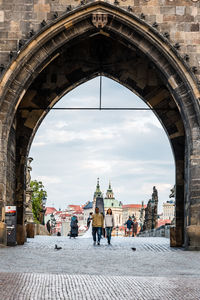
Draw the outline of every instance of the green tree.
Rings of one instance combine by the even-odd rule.
[[[44,187],[41,181],[33,180],[35,181],[31,181],[30,186],[33,192],[32,197],[32,208],[34,219],[36,223],[41,223],[43,222],[42,217],[43,208],[42,201],[45,198],[47,198],[47,193],[44,189]]]

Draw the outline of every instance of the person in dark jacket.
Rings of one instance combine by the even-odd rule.
[[[87,225],[88,229],[89,229],[91,221],[92,221],[92,215],[93,213],[91,211],[87,220]]]
[[[129,218],[125,224],[126,226],[126,232],[129,237],[130,237],[130,233],[133,225],[133,222],[131,217],[129,217]]]
[[[76,216],[73,216],[71,219],[70,228],[71,226],[70,237],[70,238],[73,237],[74,237],[74,238],[78,236],[78,221]]]
[[[138,227],[138,223],[136,219],[137,218],[134,218],[133,225],[132,237],[135,237],[137,235]]]
[[[50,220],[48,220],[46,224],[46,227],[50,235],[51,229]]]

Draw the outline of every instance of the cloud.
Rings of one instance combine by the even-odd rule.
[[[42,123],[34,139],[30,155],[35,159],[32,163],[32,177],[43,181],[48,193],[48,203],[53,203],[58,207],[66,207],[68,203],[80,204],[92,199],[97,177],[100,177],[102,190],[106,191],[109,179],[113,182],[115,196],[124,203],[139,203],[143,200],[147,201],[151,195],[153,186],[157,185],[160,201],[167,201],[171,188],[174,184],[174,159],[167,136],[156,116],[150,111],[72,111],[60,110],[50,112]],[[145,103],[128,90],[108,79],[103,79],[103,105],[109,107],[115,106],[120,107],[146,107]],[[85,106],[90,107],[94,105],[98,106],[99,79],[97,78],[77,88],[64,97],[57,103],[55,107],[78,106]]]
[[[38,180],[42,181],[44,185],[55,184],[62,183],[62,181],[60,177],[53,176],[55,177],[49,176],[44,176],[40,175],[40,176],[37,177],[37,175],[35,179]]]

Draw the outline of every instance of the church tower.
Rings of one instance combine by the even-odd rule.
[[[109,187],[106,194],[106,198],[111,199],[116,199],[114,198],[113,189],[112,191],[110,180],[109,182]]]
[[[111,207],[114,217],[114,219],[116,226],[122,226],[122,203],[116,199],[115,199],[112,187],[111,188],[111,183],[109,180],[109,186],[106,193],[106,197],[104,199],[104,204],[105,214],[109,207],[110,209]]]
[[[95,208],[98,207],[100,212],[103,212],[104,214],[104,204],[103,195],[100,189],[99,178],[97,178],[97,182],[96,189],[94,193],[93,202],[93,211],[95,211]]]

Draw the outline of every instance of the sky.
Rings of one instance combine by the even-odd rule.
[[[124,204],[140,203],[144,200],[145,205],[151,197],[153,190],[153,185],[157,187],[159,200],[159,211],[161,212],[163,202],[169,199],[170,190],[175,182],[175,173],[174,158],[168,138],[161,124],[152,111],[118,111],[114,110],[104,111],[97,110],[93,111],[85,110],[52,110],[47,115],[38,129],[32,144],[29,156],[33,157],[31,180],[41,180],[48,195],[46,205],[64,209],[70,204],[77,204],[82,205],[88,201],[92,201],[98,176],[100,181],[100,186],[105,195],[110,180],[114,192],[114,196]],[[145,103],[135,94],[113,80],[103,77],[102,82],[102,107],[147,107]],[[99,76],[79,86],[60,99],[54,107],[99,107]]]

